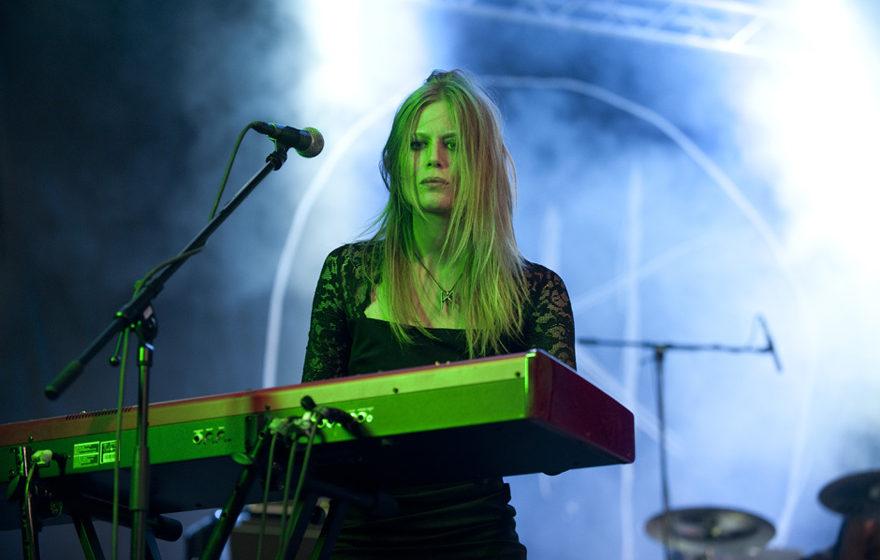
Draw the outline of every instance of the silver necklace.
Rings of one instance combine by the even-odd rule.
[[[445,290],[434,277],[430,271],[419,258],[417,258],[418,262],[426,272],[428,276],[440,291],[439,300],[439,305],[442,310],[445,304],[447,312],[451,312],[454,304],[455,296],[455,288],[460,280],[463,273],[462,273],[449,290]]]

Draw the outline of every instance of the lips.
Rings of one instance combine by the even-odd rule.
[[[420,180],[420,184],[425,185],[444,185],[449,182],[442,178],[438,177],[431,177]]]

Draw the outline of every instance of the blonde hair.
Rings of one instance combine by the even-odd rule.
[[[418,262],[419,256],[413,233],[413,215],[422,210],[411,202],[417,199],[413,177],[411,147],[419,117],[426,106],[436,102],[445,102],[459,128],[460,178],[442,251],[445,257],[463,266],[462,276],[455,288],[458,306],[464,322],[469,356],[474,357],[505,351],[502,339],[520,334],[524,305],[527,295],[523,261],[516,244],[512,221],[515,192],[515,168],[503,140],[498,109],[484,90],[459,69],[448,72],[436,71],[402,103],[395,116],[389,136],[382,153],[381,174],[389,193],[388,203],[376,222],[378,227],[373,239],[385,242],[372,244],[376,250],[371,261],[374,286],[384,281],[385,308],[395,336],[404,343],[412,341],[407,325],[418,324],[418,305],[415,297],[418,275],[412,263]],[[428,334],[424,327],[416,327],[424,334]]]

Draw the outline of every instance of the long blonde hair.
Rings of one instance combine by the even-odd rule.
[[[375,252],[372,261],[374,283],[383,282],[384,305],[395,336],[406,343],[412,340],[407,325],[419,324],[416,291],[418,276],[413,263],[418,262],[419,256],[413,233],[413,212],[422,212],[412,201],[416,200],[416,186],[413,178],[411,145],[421,111],[430,103],[446,102],[459,128],[460,178],[442,251],[452,262],[463,264],[463,274],[455,287],[457,302],[464,321],[469,355],[473,357],[503,352],[502,339],[520,334],[527,291],[522,258],[516,244],[512,221],[515,192],[515,167],[503,141],[498,110],[484,89],[458,69],[448,72],[436,71],[402,103],[395,116],[389,136],[382,153],[381,174],[389,193],[387,204],[377,221],[378,227],[373,239],[385,243],[374,243]]]

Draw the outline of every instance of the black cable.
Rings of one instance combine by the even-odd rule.
[[[32,460],[26,476],[22,507],[27,509],[27,523],[29,527],[27,540],[29,544],[26,548],[26,558],[33,557],[34,554],[38,554],[37,535],[36,521],[32,508],[27,506],[30,498],[32,479],[36,471],[36,465]],[[26,459],[22,458],[23,462]]]
[[[283,489],[282,506],[282,515],[280,525],[281,529],[281,533],[280,537],[283,536],[284,530],[283,530],[287,523],[287,516],[289,504],[289,494],[290,482],[295,461],[298,435],[290,439],[291,445],[287,464]],[[294,507],[296,506],[296,502],[294,500]]]
[[[300,475],[293,498],[292,502],[295,506],[298,502],[303,487],[315,436],[318,429],[318,425],[323,418],[319,415],[314,415],[310,418],[311,424],[302,465],[300,471]],[[282,526],[282,545],[279,549],[280,554],[276,555],[276,560],[283,560],[286,555],[289,542],[293,529],[293,520],[296,517],[292,515],[286,526]],[[301,516],[307,512],[300,512]]]
[[[200,252],[205,246],[201,246],[180,254],[157,265],[152,269],[141,279],[136,282],[133,299],[139,294],[142,287],[148,283],[150,279],[163,269],[179,261],[188,259],[190,257]]]
[[[268,497],[270,486],[272,467],[274,459],[274,453],[278,432],[274,432],[272,437],[269,454],[267,472],[264,483],[264,491],[262,503],[262,508],[261,519],[256,556],[257,559],[261,559],[263,542],[265,535],[265,531],[267,515]]]
[[[240,133],[234,145],[233,150],[227,163],[222,181],[211,209],[209,217],[209,222],[213,219],[215,215],[226,186],[232,166],[245,134],[248,130],[252,128],[253,122],[244,128]],[[148,272],[144,277],[135,284],[135,295],[138,294],[142,286],[147,284],[149,280],[164,268],[181,260],[185,260],[194,255],[200,252],[203,248],[202,246],[183,253],[161,263]]]
[[[284,487],[283,507],[279,535],[280,539],[282,535],[286,517],[290,480],[293,465],[295,464],[296,436],[290,437],[292,430],[304,435],[298,422],[302,419],[291,417],[286,418],[277,418],[271,421],[267,427],[272,434],[262,503],[263,509],[262,511],[256,558],[261,558],[266,526],[268,503],[268,496],[271,485],[271,475],[274,462],[275,446],[279,435],[286,437],[291,441],[291,445]]]
[[[245,134],[248,130],[252,128],[253,123],[250,123],[240,132],[227,165],[221,184],[210,213],[209,221],[213,219],[220,202],[228,180],[229,174],[238,150]]]
[[[122,343],[118,389],[117,409],[116,413],[115,446],[113,481],[112,526],[112,549],[111,556],[112,560],[117,560],[118,554],[119,503],[120,502],[119,489],[120,462],[121,454],[121,439],[123,412],[124,390],[124,383],[128,352],[130,327],[125,327],[121,338]]]
[[[30,494],[30,488],[33,476],[36,470],[36,464],[32,463],[29,468],[26,476],[26,480],[24,490],[24,494],[26,500]]]

